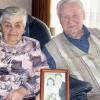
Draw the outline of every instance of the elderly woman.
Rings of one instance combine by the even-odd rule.
[[[25,30],[26,21],[27,15],[26,11],[24,9],[15,7],[9,7],[5,9],[4,10],[0,19],[0,22],[2,30],[2,34],[0,37],[0,100],[4,100],[2,99],[9,100],[23,100],[24,97],[28,98],[30,96],[35,96],[38,94],[39,94],[40,85],[39,80],[39,70],[48,66],[46,62],[46,59],[42,52],[41,53],[39,42],[36,40],[28,37],[22,36],[24,34]]]

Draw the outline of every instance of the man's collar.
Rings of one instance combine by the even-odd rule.
[[[90,35],[90,33],[88,29],[84,24],[83,27],[83,31],[84,33],[80,39],[77,39],[80,40],[83,38],[89,39],[88,38]],[[65,36],[68,40],[73,39],[73,40],[78,40],[76,39],[72,38],[68,36],[65,32],[63,32]]]

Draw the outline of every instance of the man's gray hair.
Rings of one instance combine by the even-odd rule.
[[[9,19],[14,16],[19,15],[17,16],[22,16],[23,18],[23,23],[25,28],[26,24],[27,18],[27,13],[25,9],[17,7],[8,7],[4,9],[2,14],[0,18],[0,23],[2,23],[5,18]]]
[[[64,4],[68,5],[69,4],[74,4],[78,5],[84,12],[84,8],[82,2],[79,0],[61,0],[57,3],[57,7],[56,8],[58,16],[60,15],[60,10]]]

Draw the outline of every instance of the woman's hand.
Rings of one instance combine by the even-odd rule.
[[[5,100],[23,100],[23,99],[28,93],[28,91],[23,87],[20,88],[16,90],[11,91],[8,95]]]

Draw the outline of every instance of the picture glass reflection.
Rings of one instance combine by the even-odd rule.
[[[54,72],[55,73],[49,72],[45,72],[44,75],[44,89],[45,93],[44,96],[44,100],[66,100],[65,97],[66,95],[65,91],[66,93],[65,88],[66,90],[65,85],[65,73],[62,73],[58,72],[60,73],[56,72],[58,73]]]

